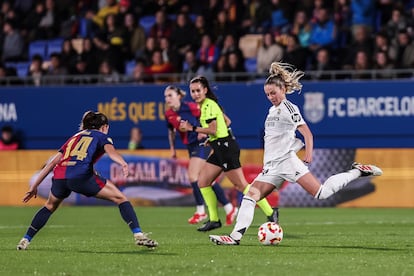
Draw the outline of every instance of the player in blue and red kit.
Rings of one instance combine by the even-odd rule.
[[[165,111],[165,117],[167,122],[169,142],[172,158],[176,157],[175,139],[177,131],[183,143],[187,147],[190,159],[188,169],[188,177],[193,189],[193,193],[196,203],[196,211],[193,216],[188,219],[189,224],[195,224],[200,222],[207,218],[205,211],[204,201],[197,183],[200,171],[210,153],[211,148],[203,143],[206,141],[207,135],[197,133],[193,131],[183,132],[179,130],[180,120],[191,122],[192,125],[199,126],[200,109],[197,103],[193,102],[187,102],[183,100],[186,93],[178,87],[172,86],[168,86],[165,90],[164,94],[166,103],[169,108]],[[237,214],[238,208],[233,206],[226,197],[222,188],[218,183],[214,183],[213,189],[219,201],[223,206],[226,213],[226,224],[231,226]]]
[[[135,244],[148,247],[155,247],[159,244],[147,236],[141,229],[135,212],[131,204],[123,193],[110,181],[98,175],[94,170],[93,165],[105,152],[110,158],[121,166],[125,177],[128,176],[128,165],[123,158],[115,149],[111,138],[107,135],[109,130],[108,118],[104,114],[97,112],[89,111],[84,114],[81,122],[80,131],[67,140],[57,153],[40,172],[36,180],[23,198],[23,202],[27,202],[33,197],[37,197],[37,188],[49,173],[53,170],[54,174],[52,181],[52,185],[47,202],[35,215],[28,230],[17,246],[17,250],[26,250],[32,239],[47,222],[53,212],[57,209],[64,199],[68,197],[72,191],[90,197],[94,197],[112,201],[118,205],[121,215],[124,220],[130,228],[134,236]]]

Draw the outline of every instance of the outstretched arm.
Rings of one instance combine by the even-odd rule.
[[[303,159],[303,161],[307,163],[311,163],[312,162],[313,148],[313,135],[311,131],[307,125],[305,124],[301,125],[296,129],[303,135],[305,142],[305,155]]]
[[[122,156],[117,152],[112,144],[106,144],[104,147],[105,151],[111,159],[112,160],[122,166],[122,169],[125,177],[128,176],[129,172],[128,165]]]
[[[60,161],[62,157],[62,153],[58,152],[45,166],[40,172],[37,178],[29,190],[25,195],[22,201],[25,203],[29,201],[32,197],[37,197],[37,189],[38,187],[46,177],[54,168],[59,162]]]

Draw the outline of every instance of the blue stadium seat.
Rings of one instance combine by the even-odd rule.
[[[47,55],[46,53],[47,59],[49,59],[52,53],[61,53],[62,51],[62,47],[64,39],[58,38],[56,39],[52,39],[47,42]]]
[[[189,17],[193,23],[194,23],[198,15],[196,14],[189,14]]]
[[[16,72],[18,77],[27,77],[29,72],[29,67],[30,69],[31,62],[18,62],[16,63],[15,64]]]
[[[131,61],[126,62],[125,67],[125,74],[128,76],[132,76],[134,68],[136,64],[137,63],[133,60]]]
[[[83,18],[79,19],[79,28],[78,33],[80,37],[85,38],[89,37],[89,29],[88,24],[89,24],[87,19],[86,18]]]
[[[154,25],[155,21],[155,16],[145,16],[141,18],[140,17],[139,23],[144,29],[145,30],[145,34],[148,35],[152,26]]]
[[[255,58],[246,58],[244,64],[247,72],[256,72],[257,70],[257,59]]]
[[[39,54],[43,59],[47,59],[47,52],[46,54],[47,48],[47,41],[43,40],[40,40],[36,41],[30,42],[29,47],[29,54],[28,56],[31,61],[32,57],[36,54]]]

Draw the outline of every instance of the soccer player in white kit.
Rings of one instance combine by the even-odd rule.
[[[333,175],[322,184],[309,170],[307,164],[312,163],[313,143],[313,135],[303,118],[297,106],[286,99],[286,95],[301,90],[302,85],[298,80],[305,74],[289,64],[273,62],[269,71],[270,75],[266,80],[264,86],[265,95],[272,104],[265,122],[264,149],[264,160],[263,170],[254,180],[248,192],[243,198],[233,231],[228,236],[210,235],[210,240],[217,245],[238,245],[241,239],[253,221],[254,211],[257,201],[265,197],[275,189],[279,189],[284,181],[295,182],[302,186],[307,192],[317,199],[326,199],[343,188],[351,181],[364,176],[377,176],[382,175],[382,170],[374,165],[365,165],[354,163],[349,171]],[[305,153],[302,161],[295,153],[304,145],[295,135],[296,131],[300,132],[304,139]]]

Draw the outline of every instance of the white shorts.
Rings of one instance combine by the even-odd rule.
[[[262,171],[253,181],[259,181],[269,183],[273,185],[279,190],[284,181],[295,182],[301,177],[309,172],[309,168],[302,162],[294,152],[290,152],[287,157],[287,158],[280,161],[271,161],[265,164]]]

